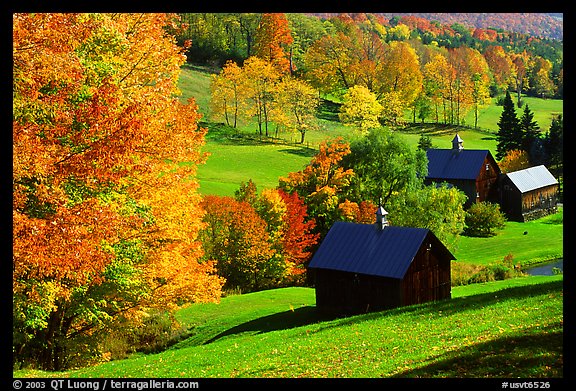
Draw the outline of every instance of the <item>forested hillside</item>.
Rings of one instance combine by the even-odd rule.
[[[557,39],[563,40],[563,13],[516,13],[496,12],[494,13],[377,13],[388,19],[396,17],[411,16],[439,22],[440,24],[452,25],[456,23],[475,28],[492,29],[515,32],[532,36],[539,37]],[[328,17],[336,14],[314,14],[319,16]]]
[[[209,14],[180,14],[181,25],[175,36],[180,44],[190,43],[187,53],[189,63],[213,66],[216,73],[230,60],[242,67],[243,62],[253,56],[286,61],[285,69],[292,75],[308,82],[321,93],[340,97],[352,86],[361,85],[376,93],[379,99],[391,102],[401,100],[405,107],[413,107],[415,116],[427,106],[420,98],[438,93],[438,83],[449,81],[461,86],[465,83],[474,84],[481,90],[461,96],[474,98],[480,106],[488,93],[492,98],[503,94],[508,89],[515,92],[520,106],[520,94],[524,93],[542,98],[563,98],[563,40],[546,38],[545,32],[557,29],[558,19],[537,14],[499,14],[501,21],[476,14],[435,14],[427,19],[416,15],[397,15],[361,13],[323,14],[291,13],[287,14],[235,13]],[[482,20],[491,27],[475,27],[464,23],[464,15],[476,16],[476,25]],[[436,73],[439,79],[422,84],[417,73]],[[410,88],[407,81],[393,83],[395,69],[399,74],[415,82]],[[528,20],[549,20],[551,24],[538,29]],[[476,74],[479,80],[462,81],[463,73]],[[453,70],[446,70],[446,65],[438,62],[438,54],[446,59]],[[537,30],[538,35],[520,33],[518,25],[530,31]],[[397,92],[400,96],[383,99],[382,93]],[[505,30],[499,27],[509,20],[509,27],[517,30]],[[274,47],[263,47],[261,42],[274,42]],[[440,22],[435,18],[442,15],[448,20]],[[419,97],[417,90],[424,92]]]

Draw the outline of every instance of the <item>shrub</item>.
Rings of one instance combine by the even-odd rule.
[[[186,330],[178,324],[172,313],[156,310],[152,310],[141,323],[134,322],[134,320],[126,319],[122,325],[117,329],[113,330],[104,338],[100,347],[104,360],[114,360],[127,358],[130,354],[138,352],[149,353],[156,353],[166,349],[186,336]]]
[[[453,262],[451,266],[451,285],[454,286],[466,285],[476,283],[482,283],[491,281],[508,279],[523,275],[519,264],[514,264],[513,258],[513,254],[509,254],[504,257],[504,259],[488,265],[476,265],[468,263]]]
[[[488,202],[479,202],[474,204],[466,211],[465,220],[465,228],[464,233],[469,236],[489,237],[495,235],[497,230],[503,229],[505,227],[506,219],[504,215],[500,210],[500,205]]]

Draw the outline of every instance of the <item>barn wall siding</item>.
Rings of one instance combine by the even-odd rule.
[[[492,156],[488,154],[476,179],[476,191],[478,196],[477,201],[480,202],[498,202],[498,193],[497,189],[498,185],[498,179],[500,171],[495,161],[490,157]]]
[[[330,269],[315,269],[316,306],[319,311],[341,315],[349,315],[389,309],[403,306],[447,299],[451,298],[450,258],[443,257],[443,253],[436,251],[443,245],[429,234],[418,251],[405,274],[403,279],[398,279],[355,273],[346,272]]]
[[[402,305],[402,294],[400,280],[389,278],[356,273],[352,273],[326,269],[315,269],[315,278],[316,304],[318,311],[343,315],[349,315],[384,310]]]
[[[447,299],[451,299],[451,285],[450,264],[450,260],[442,260],[428,245],[435,245],[428,240],[420,249],[413,261],[402,281],[403,301],[403,305],[409,305],[441,300]]]
[[[557,212],[558,185],[548,186],[521,193],[508,177],[503,176],[499,185],[500,192],[499,201],[502,212],[506,214],[507,218],[512,221],[525,222]]]

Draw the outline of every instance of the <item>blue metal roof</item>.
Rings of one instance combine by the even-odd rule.
[[[310,262],[309,268],[327,269],[380,276],[398,279],[402,279],[426,237],[432,231],[422,228],[399,227],[389,226],[380,230],[373,224],[360,224],[348,222],[336,222],[331,228]],[[444,246],[443,251],[447,252],[451,259],[455,259]],[[439,244],[443,246],[439,240]]]
[[[487,150],[468,150],[464,149],[460,150],[450,149],[427,149],[428,167],[428,171],[427,178],[432,179],[476,179],[483,167],[486,156],[491,153]]]

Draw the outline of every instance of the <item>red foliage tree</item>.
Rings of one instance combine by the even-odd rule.
[[[311,251],[317,243],[319,238],[319,234],[313,232],[315,225],[314,219],[309,219],[307,213],[307,208],[303,200],[296,192],[289,194],[282,190],[277,190],[286,204],[287,210],[284,218],[285,226],[282,237],[282,245],[284,258],[289,267],[289,271],[291,275],[299,275],[306,271],[305,267],[312,254]]]

